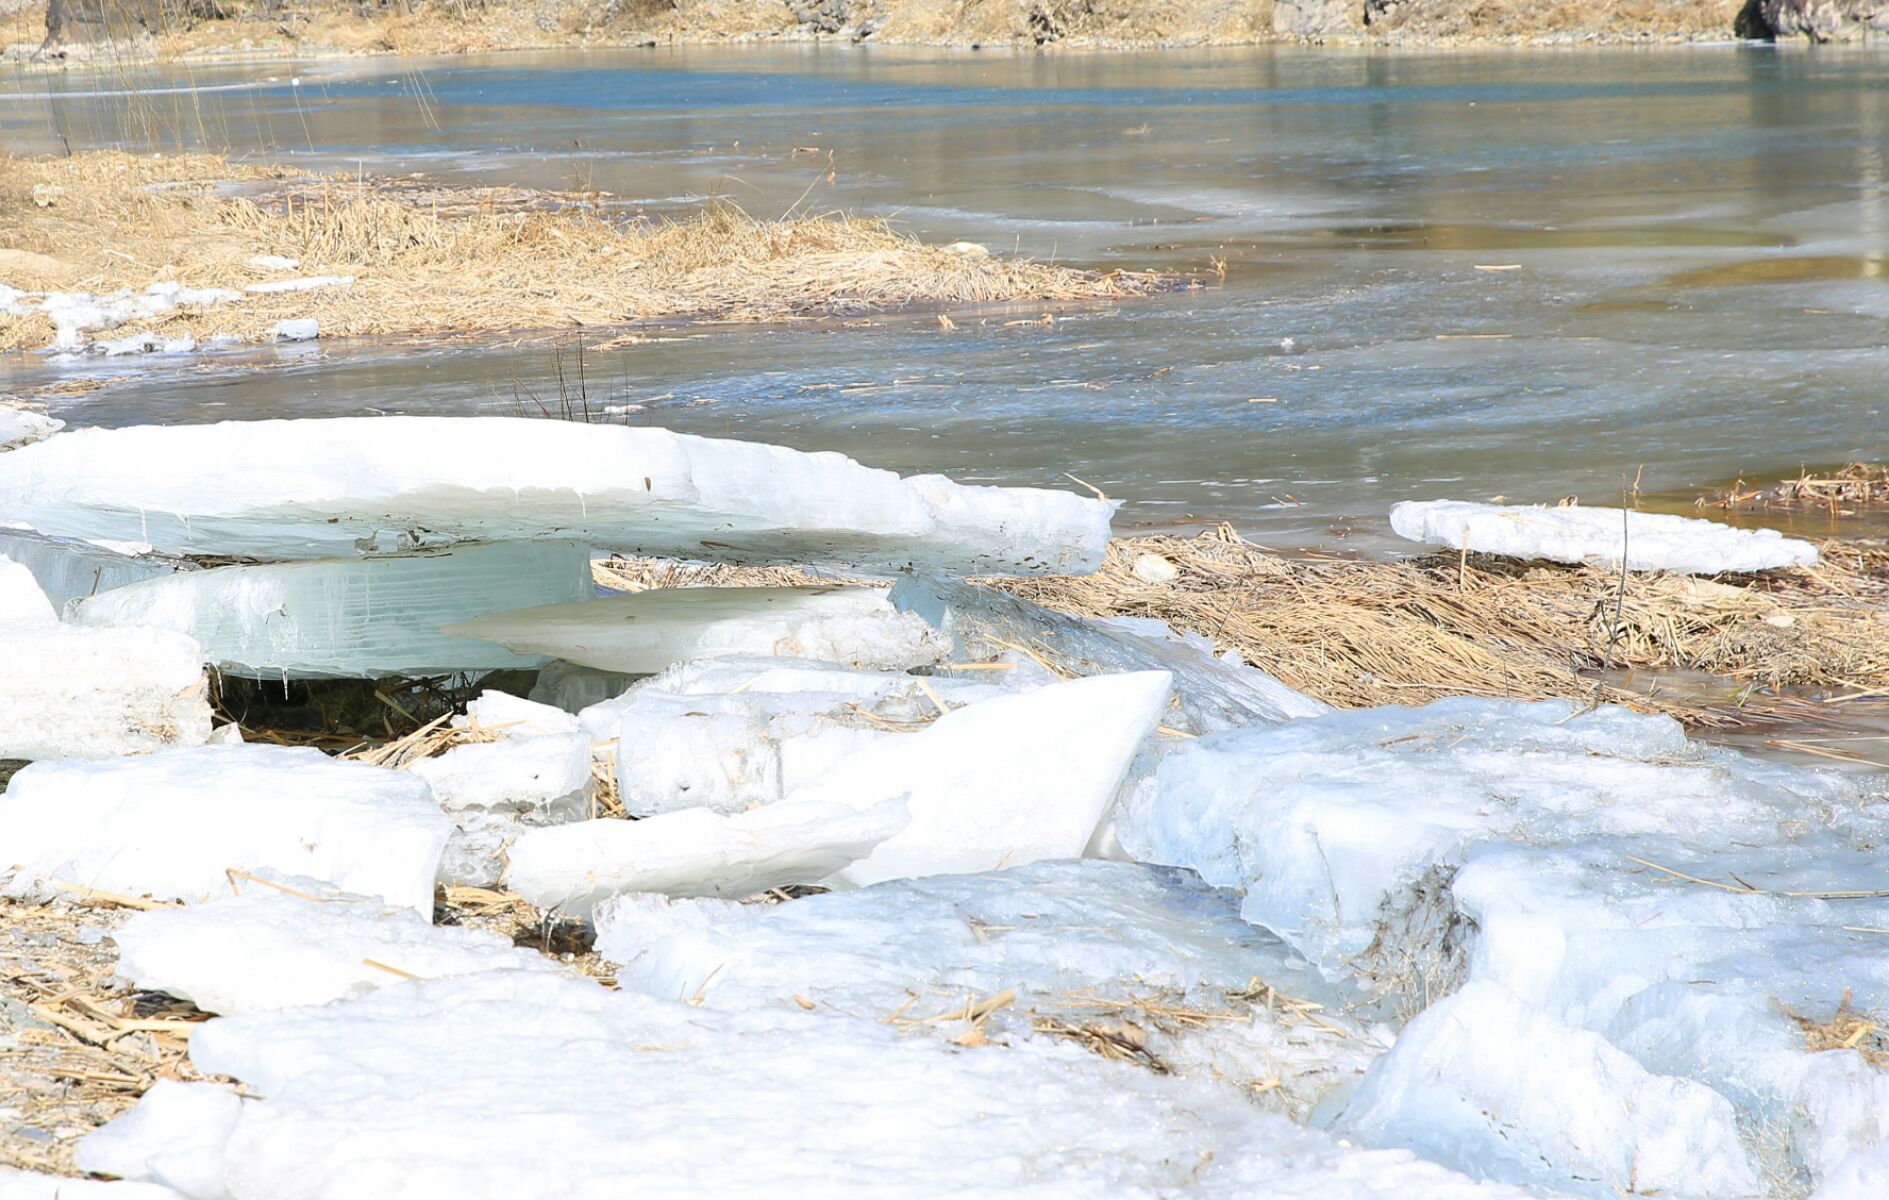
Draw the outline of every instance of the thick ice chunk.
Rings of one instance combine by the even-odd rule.
[[[95,763],[38,763],[17,773],[0,799],[0,873],[0,895],[42,895],[57,880],[128,894],[194,901],[230,891],[229,869],[264,870],[325,880],[353,892],[430,913],[436,868],[451,825],[417,776],[336,760],[310,748],[232,745],[196,747]]]
[[[353,555],[362,547],[535,539],[579,540],[604,550],[743,563],[789,562],[821,567],[1017,574],[1093,571],[1103,559],[1114,504],[1059,491],[961,486],[936,475],[902,478],[831,453],[808,454],[764,444],[707,439],[655,429],[519,418],[382,417],[235,422],[203,426],[149,426],[64,433],[0,457],[0,511],[47,534],[144,540],[168,552],[307,558]]]
[[[1469,976],[1501,985],[1569,1025],[1596,1031],[1655,1073],[1696,1078],[1732,1099],[1750,1129],[1764,1131],[1757,1148],[1784,1171],[1801,1170],[1814,1183],[1853,1156],[1889,1144],[1889,1075],[1864,1056],[1881,1053],[1880,1011],[1889,992],[1889,944],[1877,930],[1889,927],[1889,898],[1868,895],[1882,890],[1881,847],[1889,838],[1889,814],[1880,806],[1829,816],[1785,808],[1791,823],[1770,842],[1751,842],[1734,831],[1714,851],[1662,842],[1629,846],[1597,842],[1553,851],[1503,850],[1479,855],[1458,872],[1452,890],[1457,909],[1477,930],[1470,952]],[[1715,888],[1683,880],[1647,861],[1725,885]]]
[[[1706,520],[1609,508],[1522,506],[1440,500],[1399,502],[1389,514],[1393,531],[1408,540],[1511,557],[1619,567],[1624,552],[1627,569],[1708,575],[1816,564],[1816,547],[1768,529],[1746,530]]]
[[[619,984],[665,998],[733,1010],[774,1006],[911,1022],[914,1029],[954,1040],[968,1033],[966,1020],[925,1020],[1012,990],[1015,1004],[998,1009],[981,1025],[988,1038],[1009,1041],[1047,1034],[1071,1037],[1141,1037],[1148,1065],[1251,1085],[1266,1100],[1302,1116],[1331,1089],[1355,1082],[1380,1048],[1368,1031],[1340,1013],[1336,995],[1276,938],[1239,920],[1237,895],[1202,885],[1191,873],[1132,864],[1079,861],[1035,864],[1002,872],[893,881],[858,891],[811,896],[775,906],[626,895],[597,909],[598,951],[622,963]]]
[[[637,680],[633,677],[611,672],[604,672],[560,661],[555,661],[540,669],[537,681],[529,694],[529,699],[575,714],[586,708],[620,696]]]
[[[211,735],[211,720],[201,648],[184,635],[152,629],[87,630],[62,626],[28,568],[0,557],[0,759],[102,758],[144,753],[166,747],[200,745]]]
[[[236,1196],[289,1200],[345,1200],[398,1194],[489,1199],[548,1195],[586,1200],[630,1194],[746,1197],[767,1194],[849,1197],[1000,1196],[1094,1200],[1189,1195],[1217,1200],[1261,1194],[1293,1200],[1379,1200],[1389,1194],[1436,1200],[1519,1200],[1519,1191],[1477,1184],[1399,1152],[1357,1151],[1253,1109],[1232,1086],[1164,1076],[1055,1043],[961,1050],[875,1020],[847,1020],[793,1010],[730,1011],[609,992],[587,981],[513,972],[405,984],[339,1004],[220,1019],[193,1034],[190,1055],[198,1070],[235,1076],[267,1099],[245,1105],[224,1165]]]
[[[123,552],[87,543],[50,539],[19,530],[0,528],[0,553],[29,570],[54,607],[61,610],[73,599],[93,596],[130,583],[161,577],[177,569],[177,564],[169,560]]]
[[[454,747],[441,755],[411,763],[408,770],[426,780],[439,804],[450,812],[479,811],[534,815],[544,819],[568,819],[585,814],[592,775],[591,739],[580,733],[531,734]]]
[[[74,1162],[81,1171],[159,1184],[193,1200],[222,1200],[229,1195],[223,1172],[225,1146],[241,1115],[243,1102],[230,1085],[160,1078],[147,1090],[130,1112],[86,1136],[78,1145]]]
[[[948,638],[918,616],[893,608],[882,589],[855,586],[816,585],[795,587],[734,587],[658,588],[636,594],[490,614],[453,624],[445,631],[495,642],[521,653],[544,654],[606,671],[631,674],[655,674],[678,662],[725,655],[770,655],[819,660],[877,670],[902,670],[942,662],[952,649]]]
[[[64,427],[65,422],[42,414],[0,403],[0,451],[31,442],[42,440]]]
[[[463,618],[532,602],[558,602],[591,593],[588,548],[572,542],[535,542],[468,547],[448,553],[262,565],[237,565],[175,574],[119,588],[77,603],[71,617],[77,624],[99,626],[142,625],[172,630],[194,637],[225,672],[266,678],[408,676],[537,666],[545,659],[518,655],[488,641],[442,633],[440,627]]]
[[[777,887],[817,883],[864,856],[907,825],[910,818],[904,800],[894,796],[864,810],[833,802],[786,802],[728,816],[693,808],[638,820],[600,819],[523,831],[511,845],[506,886],[537,906],[585,916],[606,897],[632,891],[688,896],[748,896]]]
[[[1127,851],[1144,860],[1188,866],[1216,885],[1245,888],[1244,915],[1273,930],[1333,974],[1361,968],[1388,988],[1427,997],[1447,988],[1449,963],[1386,961],[1377,956],[1394,946],[1425,942],[1406,927],[1449,916],[1447,883],[1474,847],[1513,842],[1546,847],[1599,837],[1743,838],[1758,844],[1776,841],[1791,822],[1852,795],[1849,784],[1689,742],[1676,721],[1610,707],[1588,712],[1571,701],[1523,702],[1452,698],[1423,707],[1358,710],[1269,728],[1213,735],[1177,748],[1163,759],[1151,784],[1136,789],[1117,814],[1117,833]],[[1451,943],[1439,927],[1427,944],[1448,956]]]
[[[1761,1195],[1767,1190],[1738,1135],[1733,1107],[1725,1097],[1693,1080],[1653,1074],[1597,1034],[1572,1029],[1493,984],[1476,982],[1431,1006],[1410,1023],[1346,1109],[1340,1128],[1368,1144],[1401,1146],[1473,1176],[1547,1186],[1602,1200],[1628,1195],[1734,1200]]]
[[[1152,622],[1125,629],[1121,623],[1090,620],[1050,610],[1019,597],[960,580],[918,578],[899,581],[891,591],[892,604],[921,616],[952,637],[960,659],[979,662],[1017,653],[1015,647],[1027,647],[1079,675],[1160,670],[1173,676],[1176,708],[1167,720],[1178,729],[1198,734],[1330,713],[1331,707],[1238,660],[1237,656],[1203,652],[1197,641],[1178,637],[1164,626],[1154,635]]]
[[[614,741],[620,797],[628,812],[642,816],[700,806],[728,814],[773,801],[824,778],[840,761],[880,741],[924,728],[946,706],[959,707],[1003,694],[1000,689],[970,681],[853,670],[830,664],[785,659],[728,657],[682,664],[578,715],[597,743]]]
[[[559,970],[553,962],[493,932],[434,925],[417,911],[346,893],[313,881],[289,880],[293,894],[248,881],[243,894],[188,908],[137,913],[113,935],[121,950],[117,973],[141,990],[161,992],[188,1000],[206,1012],[229,1014],[327,1002],[363,994],[405,978],[435,978],[493,970]]]

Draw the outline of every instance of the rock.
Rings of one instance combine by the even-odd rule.
[[[1362,31],[1364,6],[1354,0],[1277,0],[1274,9],[1274,26],[1277,33],[1289,37],[1312,38],[1330,34],[1353,34]]]
[[[1889,0],[1755,0],[1740,16],[1739,32],[1745,36],[1791,37],[1802,36],[1816,43],[1861,41],[1873,35],[1889,34]],[[1746,17],[1754,8],[1761,26],[1753,30],[1746,22]]]

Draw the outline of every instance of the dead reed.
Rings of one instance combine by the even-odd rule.
[[[285,274],[250,263],[258,255],[299,260],[293,275],[354,277],[349,285],[263,294],[201,308],[183,308],[122,327],[202,340],[219,333],[256,340],[284,319],[314,317],[325,336],[618,326],[655,317],[755,321],[922,305],[1101,299],[1141,293],[1162,285],[1157,276],[1097,272],[927,246],[881,222],[831,213],[762,221],[722,202],[677,219],[650,219],[599,194],[432,188],[407,179],[289,176],[279,169],[200,155],[154,158],[96,151],[67,158],[0,158],[0,242],[14,257],[0,272],[15,287],[107,293],[173,279],[190,287],[242,289]],[[49,319],[34,315],[0,318],[0,350],[45,345],[54,333]]]

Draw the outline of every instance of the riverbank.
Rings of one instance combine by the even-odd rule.
[[[1165,284],[1155,275],[1099,273],[997,255],[971,244],[927,246],[880,221],[811,212],[763,221],[722,202],[673,218],[652,218],[604,193],[505,188],[438,188],[408,178],[314,176],[206,155],[147,157],[97,151],[65,158],[6,159],[0,183],[0,285],[0,350],[47,348],[110,353],[187,350],[218,342],[342,336],[616,327],[656,318],[755,321],[926,305],[1096,300],[1143,294]]]
[[[797,41],[931,46],[1111,49],[1232,46],[1288,42],[1416,46],[1648,44],[1714,42],[1775,36],[1847,41],[1882,32],[1882,17],[1867,4],[1808,12],[1798,0],[1649,0],[1607,5],[1436,0],[1210,0],[1196,4],[1171,0],[971,0],[807,0],[760,4],[713,0],[537,0],[530,4],[445,5],[403,0],[367,9],[321,3],[293,8],[241,3],[181,9],[153,0],[127,7],[94,0],[62,0],[49,19],[45,3],[29,4],[0,25],[0,40],[14,56],[51,60],[244,58],[482,53],[507,50]]]

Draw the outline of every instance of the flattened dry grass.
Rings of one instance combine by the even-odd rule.
[[[113,335],[148,329],[169,337],[225,333],[255,340],[284,318],[315,317],[324,336],[613,326],[657,317],[748,321],[931,305],[1103,299],[1150,292],[1164,282],[1154,275],[1094,272],[925,245],[880,221],[825,214],[765,222],[719,202],[679,220],[649,220],[617,207],[604,194],[420,187],[409,179],[291,177],[281,169],[201,155],[151,158],[101,151],[67,158],[0,158],[0,247],[17,252],[12,267],[0,262],[0,281],[24,288],[110,292],[163,280],[238,290],[285,273],[252,267],[253,255],[300,259],[293,276],[355,276],[352,286],[263,295],[129,324]],[[52,338],[52,323],[37,315],[0,318],[0,350],[44,345]]]
[[[1705,672],[1768,686],[1827,685],[1850,691],[1889,686],[1889,558],[1880,547],[1828,542],[1820,566],[1713,580],[1629,573],[1623,597],[1617,572],[1446,552],[1398,562],[1274,554],[1224,528],[1194,537],[1150,537],[1116,541],[1097,575],[986,581],[1046,606],[1083,615],[1157,617],[1179,630],[1204,634],[1300,690],[1341,707],[1424,703],[1450,695],[1589,698],[1597,692],[1589,670],[1606,666]],[[1734,713],[1606,688],[1604,699],[1675,714],[1693,725],[1736,723]],[[1180,571],[1171,583],[1147,583],[1133,571],[1137,558],[1152,553]]]

